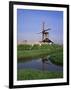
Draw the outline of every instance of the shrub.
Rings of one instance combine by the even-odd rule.
[[[18,45],[17,49],[20,50],[30,50],[32,47],[33,46],[28,44],[24,44],[22,45]]]
[[[38,44],[34,44],[32,47],[33,51],[35,49],[40,49],[40,45]]]

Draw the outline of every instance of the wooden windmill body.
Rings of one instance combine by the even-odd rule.
[[[42,32],[40,32],[42,35],[42,41],[40,42],[47,43],[52,43],[50,44],[54,43],[49,39],[49,32],[47,31],[52,30],[50,28],[46,29],[44,29],[44,27],[45,23],[43,21],[43,25]]]

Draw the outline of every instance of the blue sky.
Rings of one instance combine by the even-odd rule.
[[[30,41],[41,41],[42,39],[41,34],[36,34],[42,31],[42,23],[45,22],[45,30],[47,28],[51,28],[51,30],[49,32],[49,39],[53,41],[54,43],[63,44],[63,11],[55,11],[41,10],[35,10],[21,9],[17,9],[17,34],[18,42],[25,40]]]

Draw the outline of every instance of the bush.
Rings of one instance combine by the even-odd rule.
[[[32,47],[33,51],[35,48],[36,50],[39,49],[40,49],[40,48],[39,44],[34,44]]]
[[[31,50],[32,46],[32,45],[25,44],[23,45],[18,45],[17,49],[20,50]]]

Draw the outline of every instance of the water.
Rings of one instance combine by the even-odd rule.
[[[20,69],[31,69],[45,71],[55,71],[62,72],[63,71],[63,67],[52,63],[50,59],[46,58],[40,58],[38,59],[32,59],[28,60],[30,59],[26,60],[21,61],[23,62],[18,62],[17,68]]]

